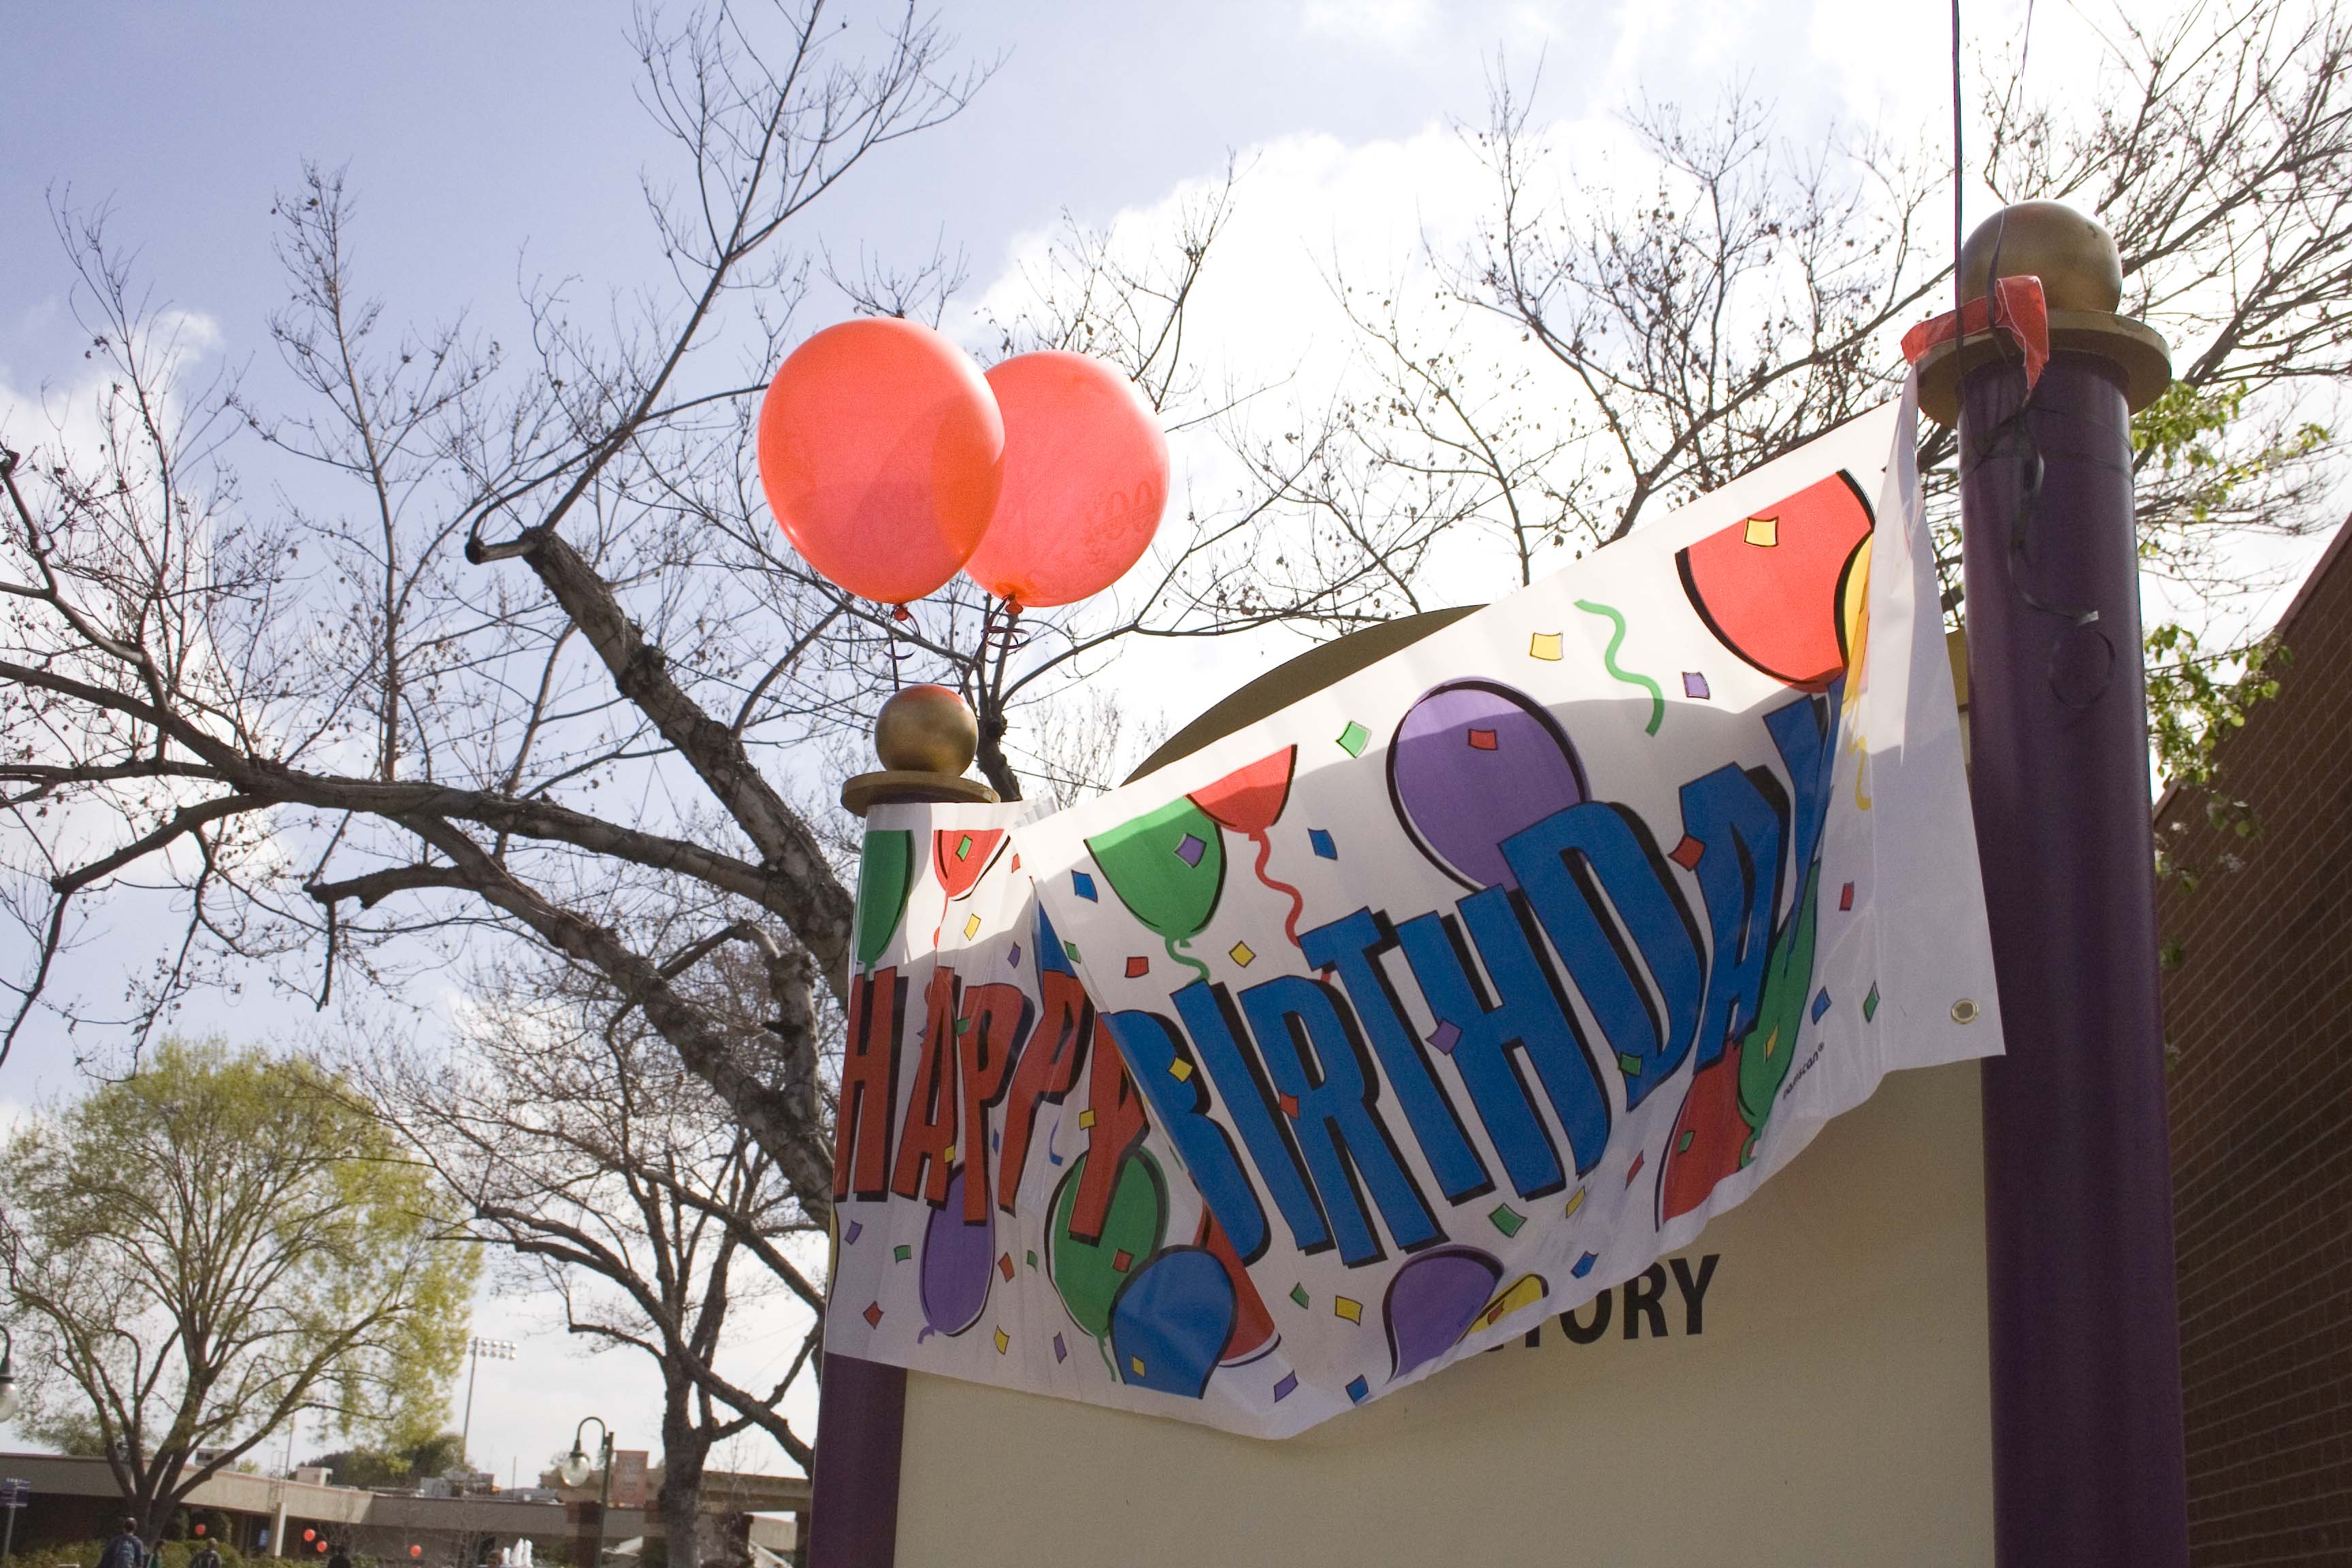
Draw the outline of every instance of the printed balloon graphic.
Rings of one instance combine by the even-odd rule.
[[[1278,1342],[1272,1317],[1229,1237],[1212,1215],[1204,1210],[1194,1245],[1211,1253],[1223,1265],[1232,1284],[1235,1303],[1235,1311],[1231,1332],[1218,1357],[1221,1365],[1238,1365],[1259,1358]]]
[[[1286,895],[1292,904],[1285,922],[1286,933],[1295,947],[1298,942],[1297,922],[1304,910],[1304,899],[1297,889],[1269,876],[1267,868],[1272,848],[1270,832],[1287,803],[1297,753],[1295,746],[1286,748],[1192,792],[1188,797],[1220,826],[1248,837],[1258,847],[1254,874],[1264,886]]]
[[[970,357],[940,333],[904,319],[880,318],[843,322],[809,337],[780,367],[761,406],[757,443],[758,468],[772,512],[793,546],[816,571],[853,594],[885,603],[905,603],[936,591],[964,565],[990,524],[1001,487],[1005,429],[992,393]]]
[[[920,1260],[920,1300],[928,1327],[918,1341],[932,1332],[952,1337],[971,1329],[984,1310],[994,1269],[994,1207],[990,1205],[982,1221],[971,1224],[963,1218],[965,1171],[959,1169],[949,1182],[944,1205],[933,1210],[926,1225]]]
[[[1548,1281],[1540,1275],[1528,1274],[1521,1276],[1499,1292],[1476,1317],[1465,1333],[1491,1328],[1516,1313],[1540,1303],[1549,1293]]]
[[[1501,1263],[1485,1252],[1471,1247],[1445,1247],[1410,1258],[1392,1275],[1383,1302],[1383,1318],[1392,1362],[1392,1378],[1400,1377],[1444,1354],[1458,1342],[1485,1310],[1503,1272]]]
[[[1441,684],[1422,696],[1402,719],[1389,752],[1389,785],[1396,813],[1425,856],[1465,887],[1517,886],[1500,847],[1504,840],[1558,811],[1587,799],[1587,783],[1576,750],[1547,709],[1521,691],[1493,680],[1465,679]]]
[[[907,830],[868,830],[865,837],[856,896],[856,952],[859,967],[870,970],[887,946],[904,915],[914,880],[913,835]]]
[[[1841,470],[1682,550],[1676,559],[1685,594],[1714,636],[1738,658],[1799,690],[1823,691],[1844,670],[1860,626],[1860,596],[1868,580],[1864,545],[1873,527],[1873,512],[1857,482]]]
[[[1236,1297],[1224,1266],[1206,1250],[1177,1247],[1151,1258],[1118,1293],[1111,1310],[1111,1348],[1117,1373],[1122,1382],[1188,1398],[1200,1398],[1230,1336],[1235,1315]]]
[[[1048,973],[1075,976],[1076,971],[1069,959],[1066,948],[1053,925],[1043,903],[1040,900],[1034,905],[1036,938],[1032,946],[1034,964],[1042,984],[1044,975]]]
[[[1099,1342],[1110,1334],[1114,1300],[1134,1272],[1159,1250],[1164,1238],[1168,1207],[1165,1180],[1150,1157],[1138,1153],[1122,1163],[1098,1238],[1089,1241],[1074,1235],[1072,1222],[1088,1156],[1079,1155],[1055,1194],[1047,1232],[1047,1272],[1073,1321]]]
[[[933,832],[933,866],[944,892],[940,921],[935,929],[933,942],[936,946],[945,923],[948,908],[953,901],[970,896],[1004,844],[1005,830],[952,828]]]
[[[1169,491],[1169,454],[1159,419],[1131,382],[1104,363],[1076,353],[1044,350],[1006,359],[986,373],[1005,426],[1003,479],[993,518],[966,567],[967,574],[997,597],[1032,607],[1070,604],[1110,586],[1140,558],[1156,532]]]
[[[1085,842],[1097,867],[1129,911],[1162,939],[1171,960],[1192,968],[1203,981],[1211,978],[1206,965],[1180,950],[1208,923],[1222,893],[1224,868],[1222,839],[1215,821],[1188,796],[1143,814]]]

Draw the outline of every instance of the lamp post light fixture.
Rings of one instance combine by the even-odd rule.
[[[20,1405],[20,1398],[13,1369],[13,1340],[6,1327],[0,1327],[0,1421],[6,1421],[14,1416]]]
[[[591,1461],[583,1442],[585,1426],[592,1422],[599,1426],[602,1436],[598,1463],[603,1470],[598,1502],[597,1531],[595,1555],[589,1568],[603,1568],[606,1518],[610,1503],[614,1441],[610,1426],[600,1418],[593,1415],[583,1418],[576,1427],[573,1446],[558,1466],[558,1474],[567,1486],[583,1486],[590,1472]]]
[[[510,1342],[477,1336],[470,1341],[468,1351],[470,1363],[464,1419],[461,1428],[461,1444],[460,1461],[470,1468],[470,1415],[479,1362],[484,1358],[510,1361],[515,1357],[516,1346]]]

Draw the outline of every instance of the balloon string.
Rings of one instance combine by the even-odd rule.
[[[1261,883],[1289,896],[1292,907],[1285,921],[1285,933],[1295,946],[1301,945],[1297,924],[1304,910],[1304,898],[1297,888],[1271,877],[1267,870],[1271,851],[1270,837],[1261,828],[1249,835],[1257,847],[1255,872]]]
[[[1190,938],[1181,939],[1170,935],[1163,938],[1168,956],[1173,961],[1192,969],[1202,982],[1211,982],[1211,973],[1205,964],[1187,952],[1180,951],[1180,943],[1189,949]]]

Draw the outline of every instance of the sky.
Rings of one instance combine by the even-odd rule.
[[[1311,348],[1310,299],[1336,259],[1370,273],[1403,264],[1424,237],[1463,237],[1475,216],[1454,125],[1481,118],[1497,58],[1519,83],[1539,76],[1538,112],[1604,179],[1619,109],[1641,94],[1704,107],[1739,83],[1775,101],[1791,135],[1873,121],[1948,154],[1945,8],[1840,0],[1199,0],[1181,6],[1057,0],[953,0],[940,19],[993,74],[969,110],[944,128],[890,148],[813,212],[802,242],[844,256],[919,258],[939,244],[967,256],[973,298],[1003,297],[1065,213],[1088,225],[1149,221],[1237,157],[1247,171],[1213,322],[1230,343],[1293,355]],[[519,278],[568,276],[596,294],[643,280],[659,259],[642,220],[638,180],[666,152],[637,103],[627,6],[599,0],[337,6],[15,4],[1,5],[13,67],[0,112],[0,434],[85,373],[51,207],[104,205],[163,300],[202,323],[201,342],[265,398],[282,380],[266,333],[280,289],[268,210],[310,159],[343,170],[358,195],[362,279],[401,318],[512,326]],[[486,1299],[478,1331],[519,1343],[517,1360],[483,1363],[471,1420],[476,1461],[527,1479],[590,1413],[613,1421],[624,1447],[655,1447],[656,1385],[645,1368],[582,1357],[530,1297]],[[1289,649],[1265,642],[1136,662],[1123,678],[1172,727]],[[73,1087],[70,1047],[33,1039],[0,1072],[0,1107],[20,1107]],[[1968,7],[1972,37],[2006,48],[2020,35],[2023,7],[1996,0]],[[746,1355],[776,1362],[798,1342],[790,1313],[757,1317]],[[774,1449],[747,1443],[713,1462],[753,1470],[780,1467]],[[253,1028],[264,1010],[196,1016]],[[873,31],[877,12],[849,7],[852,36]]]

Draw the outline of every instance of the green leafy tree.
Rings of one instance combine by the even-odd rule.
[[[24,1428],[68,1450],[103,1453],[144,1532],[157,1528],[194,1488],[304,1412],[321,1412],[346,1431],[389,1445],[413,1444],[439,1431],[462,1349],[478,1259],[453,1241],[436,1186],[315,1066],[222,1043],[168,1041],[135,1077],[102,1084],[77,1101],[28,1117],[0,1152],[0,1250],[32,1394]]]
[[[414,1487],[421,1479],[441,1476],[465,1463],[461,1435],[455,1432],[441,1432],[425,1439],[392,1446],[356,1446],[306,1459],[305,1467],[327,1468],[337,1484],[359,1488],[389,1489]]]

